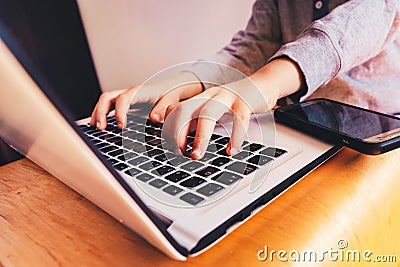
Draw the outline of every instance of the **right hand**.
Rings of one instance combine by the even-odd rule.
[[[141,86],[135,86],[125,89],[116,90],[103,93],[100,97],[92,113],[90,123],[91,126],[95,126],[99,130],[104,130],[107,126],[107,116],[113,104],[115,107],[115,117],[119,128],[126,128],[126,116],[131,104],[150,103],[155,104],[149,116],[153,122],[163,122],[165,118],[168,107],[198,94],[202,92],[202,86],[201,84],[195,75],[189,72],[183,72],[159,81],[155,81]]]

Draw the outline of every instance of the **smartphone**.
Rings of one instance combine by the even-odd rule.
[[[276,120],[281,123],[311,135],[315,137],[335,144],[342,143],[346,146],[362,153],[373,155],[380,154],[394,149],[400,147],[400,118],[350,105],[327,99],[320,98],[281,107],[275,110],[274,115]]]

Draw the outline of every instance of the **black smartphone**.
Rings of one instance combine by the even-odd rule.
[[[277,121],[311,135],[317,138],[336,144],[341,142],[346,146],[362,153],[374,155],[380,154],[394,149],[400,147],[400,118],[350,105],[331,100],[319,98],[278,108],[275,110],[274,115]]]

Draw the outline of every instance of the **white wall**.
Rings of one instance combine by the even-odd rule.
[[[164,68],[176,64],[199,59],[215,52],[230,41],[231,36],[238,30],[244,28],[251,14],[251,7],[254,0],[170,0],[166,1],[160,0],[78,0],[80,10],[100,81],[103,91],[125,87],[142,82],[148,77]]]

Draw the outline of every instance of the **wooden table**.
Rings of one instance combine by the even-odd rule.
[[[295,259],[295,250],[304,255],[305,250],[313,250],[322,254],[324,250],[332,249],[345,252],[356,250],[362,253],[370,251],[370,260],[379,255],[387,256],[386,260],[394,260],[391,255],[396,256],[396,263],[366,263],[362,257],[359,262],[353,262],[356,257],[349,256],[349,261],[331,258],[326,253],[324,260],[311,266],[400,266],[400,150],[377,156],[367,156],[345,149],[309,175],[214,247],[201,255],[181,262],[171,260],[94,205],[31,162],[25,159],[0,167],[0,265],[5,266],[215,266],[307,266],[306,262],[296,263],[289,258],[289,252]],[[273,250],[286,250],[287,262],[280,261],[275,253],[264,261],[258,259],[266,256],[262,250],[268,246],[268,254]],[[342,249],[338,248],[347,243],[348,247]],[[286,256],[281,254],[282,260]]]

